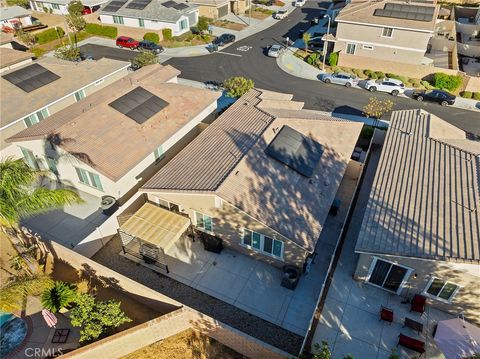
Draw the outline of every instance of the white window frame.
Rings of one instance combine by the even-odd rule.
[[[430,279],[422,292],[422,294],[426,296],[427,297],[440,302],[451,304],[453,301],[458,292],[462,287],[462,286],[450,281],[444,280],[438,277],[434,276],[433,275]],[[435,279],[436,279],[440,280],[444,282],[444,284],[440,290],[439,295],[447,283],[453,284],[457,287],[448,300],[439,297],[431,294],[427,292],[431,285]]]
[[[56,4],[52,3],[51,5],[53,10],[60,10],[60,8],[59,4]]]
[[[357,44],[355,43],[347,43],[346,46],[345,50],[346,54],[353,55],[355,55],[357,51]],[[350,45],[354,47],[354,49],[353,53],[347,52],[349,51],[349,47]]]
[[[27,128],[32,126],[41,121],[49,117],[50,115],[48,108],[49,107],[45,107],[41,109],[37,111],[36,111],[28,116],[24,116],[23,121],[25,125]],[[33,120],[31,125],[29,126],[25,120],[27,119],[28,118],[31,120]],[[39,113],[41,114],[43,118],[41,120],[38,115]],[[46,116],[41,112],[45,111],[46,112]]]
[[[142,18],[138,18],[138,24],[140,28],[145,28],[145,20]]]
[[[365,282],[366,283],[375,287],[386,291],[390,293],[396,293],[398,295],[400,294],[411,275],[414,270],[406,266],[393,261],[388,260],[379,257],[373,256],[372,262],[371,262]],[[408,270],[407,271],[399,287],[396,292],[393,291],[373,283],[369,282],[369,280],[372,274],[378,260],[380,260],[403,268]],[[392,266],[389,271],[386,275],[383,284],[384,284],[390,273]]]
[[[211,216],[195,210],[194,213],[194,224],[195,228],[196,228],[207,233],[214,233],[213,217]],[[210,218],[211,220],[211,230],[208,230],[203,227],[199,227],[197,224],[197,214],[199,214],[205,217],[205,216]]]
[[[153,153],[155,158],[155,161],[160,161],[165,158],[165,152],[162,144],[155,149]],[[159,150],[161,150],[161,154],[160,152]]]
[[[370,45],[363,44],[362,47],[362,49],[371,51],[374,50],[374,46]]]
[[[84,89],[81,89],[77,91],[73,94],[75,101],[76,102],[78,102],[86,97],[86,95]],[[76,97],[78,96],[79,98]]]
[[[99,174],[91,172],[83,168],[74,166],[77,176],[78,182],[82,184],[95,189],[99,191],[104,192],[104,188]],[[100,185],[100,188],[99,188],[92,184],[92,179],[91,179],[93,175],[99,176],[98,177]],[[86,182],[83,182],[78,175],[79,170],[81,173],[82,171],[86,173]]]
[[[124,25],[124,20],[123,16],[116,15],[112,15],[112,17],[114,24]]]
[[[160,204],[160,201],[166,202],[168,205],[168,210],[172,211],[171,210],[171,205],[175,205],[178,206],[179,210],[179,212],[183,212],[183,209],[181,205],[177,203],[173,202],[169,200],[166,200],[162,198],[156,197],[157,201],[156,201],[159,206],[163,208],[165,208],[164,206]]]
[[[241,235],[241,245],[249,249],[267,256],[274,258],[278,260],[284,261],[285,243],[278,239],[273,236],[267,236],[259,232],[246,228],[242,228]],[[280,257],[275,255],[272,253],[267,252],[263,250],[265,241],[265,237],[272,238],[272,250],[273,252],[274,241],[281,242],[281,253]],[[259,234],[260,238],[260,248],[256,248],[251,245],[244,243],[245,231],[248,231],[252,233],[252,238],[251,242],[253,243],[253,233]]]
[[[386,38],[393,38],[394,28],[388,27],[384,27],[383,26],[382,31],[381,37]],[[391,30],[389,37],[388,35],[384,35],[385,31],[385,30],[389,29],[387,30]]]

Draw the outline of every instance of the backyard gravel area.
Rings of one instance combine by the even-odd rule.
[[[114,236],[92,259],[146,286],[172,298],[184,304],[216,319],[251,336],[256,338],[294,355],[299,353],[303,339],[303,337],[244,311],[234,306],[217,299],[168,277],[135,263],[120,255],[121,250],[121,241]]]

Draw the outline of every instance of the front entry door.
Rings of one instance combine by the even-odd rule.
[[[395,264],[376,258],[375,257],[370,269],[370,274],[366,281],[370,283],[396,293],[398,294],[404,282],[408,277],[408,276],[411,271],[409,268],[399,265]]]

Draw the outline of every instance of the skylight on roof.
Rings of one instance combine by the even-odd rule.
[[[169,105],[169,103],[141,87],[138,87],[122,96],[109,104],[109,106],[130,118],[139,124],[142,124]]]
[[[61,77],[38,64],[33,64],[8,74],[1,76],[5,79],[10,82],[24,91],[28,93],[33,91],[46,85],[60,78]]]
[[[309,137],[305,136],[299,132],[288,126],[284,125],[266,149],[265,153],[271,157],[281,162],[305,177],[310,177],[313,175],[314,169],[320,160],[323,153],[323,146]]]

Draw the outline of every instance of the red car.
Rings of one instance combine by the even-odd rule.
[[[125,36],[119,36],[116,40],[116,45],[120,48],[124,48],[137,49],[140,43],[132,38]]]
[[[99,8],[99,6],[95,6],[91,8],[89,7],[84,7],[84,9],[82,11],[82,15],[87,15],[92,13],[98,10]]]

